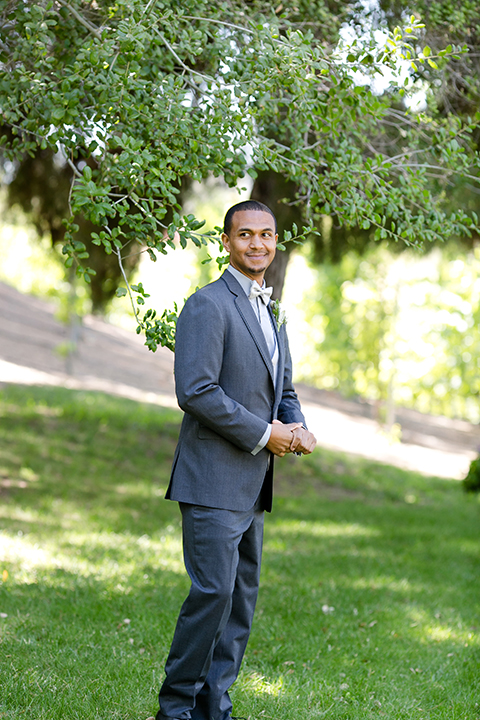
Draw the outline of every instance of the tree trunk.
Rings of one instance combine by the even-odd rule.
[[[264,203],[273,211],[276,216],[279,236],[279,241],[282,241],[284,231],[291,228],[294,222],[300,227],[303,219],[299,206],[286,204],[294,200],[297,188],[295,183],[287,180],[273,170],[259,171],[252,190],[251,198]],[[272,285],[274,289],[273,294],[273,299],[280,299],[282,294],[288,262],[295,247],[293,243],[287,243],[285,251],[277,251],[275,258],[266,273],[265,278],[267,285]]]

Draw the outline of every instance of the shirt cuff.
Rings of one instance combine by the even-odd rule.
[[[268,442],[270,438],[272,427],[271,423],[270,425],[269,423],[265,432],[257,445],[251,452],[251,454],[255,456],[258,452],[264,448]]]

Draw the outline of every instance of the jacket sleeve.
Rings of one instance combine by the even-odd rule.
[[[177,321],[175,357],[175,380],[178,403],[182,410],[192,416],[201,423],[243,450],[250,452],[255,448],[267,429],[268,423],[251,412],[243,405],[227,395],[219,383],[223,360],[227,318],[224,309],[210,296],[199,291],[188,299]]]
[[[285,325],[282,325],[279,335],[280,341],[284,342],[285,359],[282,394],[278,409],[278,419],[285,424],[295,422],[300,422],[306,427],[305,419],[301,409],[300,403],[294,388],[292,380],[292,363],[287,334],[286,333]]]

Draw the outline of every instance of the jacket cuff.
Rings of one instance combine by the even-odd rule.
[[[256,446],[250,453],[254,456],[261,450],[265,447],[269,440],[271,435],[272,425],[268,424],[264,434]]]

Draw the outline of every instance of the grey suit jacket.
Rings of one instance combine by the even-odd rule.
[[[255,455],[251,454],[267,429],[267,424],[276,418],[283,422],[305,422],[292,382],[292,370],[285,325],[278,332],[279,355],[276,388],[273,381],[273,367],[262,330],[246,294],[232,274],[226,271],[218,280],[199,290],[187,300],[177,322],[175,360],[175,379],[178,404],[185,413],[174,458],[170,482],[166,497],[176,501],[225,509],[246,511],[252,508],[261,491],[265,510],[271,510],[273,458],[266,447]]]

